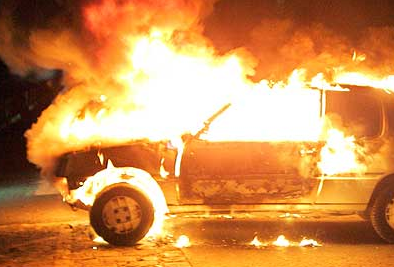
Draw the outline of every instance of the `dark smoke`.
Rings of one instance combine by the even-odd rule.
[[[308,0],[296,0],[268,1],[246,0],[241,2],[229,0],[218,2],[215,6],[214,12],[206,21],[205,33],[221,51],[227,51],[237,47],[246,47],[259,60],[255,80],[271,78],[275,80],[284,79],[296,68],[307,68],[311,76],[318,72],[325,72],[329,75],[335,68],[344,68],[349,71],[364,71],[383,76],[388,75],[394,72],[394,12],[394,3],[389,0],[370,1],[364,0],[352,0],[334,1],[322,0],[318,1]],[[353,51],[366,56],[366,60],[362,62],[352,60]]]

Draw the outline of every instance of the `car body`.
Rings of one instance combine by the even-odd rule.
[[[59,158],[56,173],[56,177],[65,177],[70,191],[78,189],[88,178],[105,169],[110,161],[117,168],[126,168],[131,167],[145,171],[157,182],[164,195],[170,212],[177,213],[213,212],[234,213],[269,211],[292,212],[312,212],[336,214],[358,214],[365,218],[370,219],[379,235],[389,242],[394,242],[394,154],[392,153],[394,132],[394,96],[382,90],[362,87],[348,86],[349,90],[319,90],[321,104],[324,108],[319,116],[332,116],[340,120],[341,127],[355,138],[354,144],[364,149],[357,155],[359,161],[363,163],[364,169],[342,173],[326,174],[319,170],[320,152],[327,143],[323,141],[212,141],[203,138],[210,126],[231,106],[226,105],[210,118],[198,134],[184,134],[182,152],[169,141],[152,142],[148,140],[135,140],[121,145],[104,147],[92,147],[86,150],[67,153]],[[124,244],[113,239],[109,238],[110,243]],[[129,244],[139,241],[134,239]],[[161,174],[164,168],[166,175]]]

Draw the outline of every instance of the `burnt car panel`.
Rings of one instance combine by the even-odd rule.
[[[368,203],[371,195],[378,181],[381,176],[380,174],[370,175],[365,175],[357,177],[358,178],[352,177],[341,176],[333,177],[327,177],[320,181],[322,184],[322,189],[317,196],[315,203],[318,204],[362,204]]]
[[[317,143],[297,142],[210,142],[202,140],[193,140],[185,149],[182,160],[180,183],[180,189],[183,202],[192,203],[201,203],[219,204],[232,202],[241,203],[261,203],[281,200],[286,201],[293,201],[308,198],[315,184],[315,180],[309,178],[317,176],[314,153],[305,153],[305,151],[316,151],[311,148],[317,147]]]

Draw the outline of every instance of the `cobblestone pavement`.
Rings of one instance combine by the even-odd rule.
[[[170,237],[160,241],[147,240],[143,240],[135,246],[131,247],[116,247],[106,244],[94,242],[92,231],[89,225],[84,223],[71,224],[65,223],[51,223],[53,224],[11,225],[0,226],[0,266],[4,267],[23,266],[33,267],[56,266],[71,266],[76,267],[81,266],[85,267],[94,266],[106,266],[110,267],[137,266],[147,267],[151,266],[160,267],[187,267],[191,266],[182,251],[174,246],[174,242]]]

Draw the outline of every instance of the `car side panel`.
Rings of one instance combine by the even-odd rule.
[[[180,186],[181,198],[183,203],[208,203],[212,204],[225,203],[261,203],[276,202],[280,203],[297,202],[310,202],[311,194],[316,185],[316,180],[307,178],[315,175],[316,164],[310,155],[301,154],[301,151],[311,150],[312,143],[280,142],[210,142],[199,140],[195,140],[187,146],[182,159]]]
[[[326,177],[319,180],[319,185],[321,182],[321,190],[317,192],[316,197],[315,203],[320,204],[367,204],[369,201],[373,191],[381,176],[381,174],[375,175],[371,174],[357,177],[345,177],[347,176],[339,177],[341,176],[333,177]]]

